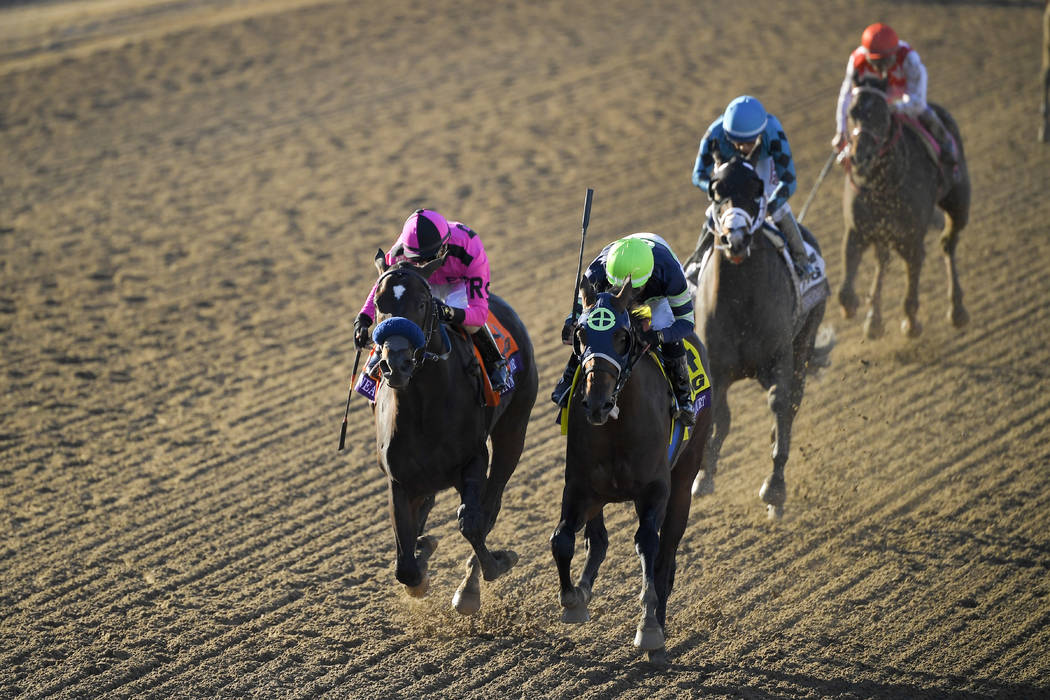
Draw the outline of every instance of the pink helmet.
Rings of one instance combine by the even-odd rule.
[[[418,209],[409,216],[404,224],[401,235],[405,257],[413,261],[422,261],[435,258],[443,245],[447,242],[450,236],[450,230],[446,219],[436,211],[424,209]]]

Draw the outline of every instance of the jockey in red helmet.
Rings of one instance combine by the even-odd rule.
[[[927,104],[927,71],[918,54],[908,43],[901,40],[889,25],[879,22],[869,26],[864,30],[860,45],[851,53],[838,99],[836,118],[837,131],[831,145],[840,151],[847,143],[847,115],[853,87],[866,76],[873,75],[887,81],[889,99],[894,109],[917,118],[939,143],[943,162],[949,166],[955,165],[957,160],[952,139],[940,118]]]
[[[438,302],[441,319],[447,323],[454,323],[470,333],[486,364],[494,392],[503,393],[513,386],[506,363],[487,325],[489,310],[488,300],[490,277],[488,258],[480,238],[476,232],[459,222],[449,222],[437,211],[419,208],[408,217],[396,242],[385,256],[387,265],[405,261],[421,266],[439,257],[444,257],[444,263],[430,275],[429,281]],[[366,347],[370,338],[369,329],[374,321],[376,288],[374,285],[354,323],[354,340],[358,348]]]

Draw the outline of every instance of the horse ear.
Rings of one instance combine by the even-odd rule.
[[[632,300],[634,296],[634,288],[629,274],[619,291],[615,295],[616,300],[622,303],[625,308],[628,302]]]
[[[444,264],[446,256],[442,255],[428,262],[419,269],[420,274],[425,278],[429,279],[430,275]]]
[[[389,266],[387,264],[384,251],[380,248],[378,250],[374,260],[374,263],[379,273],[382,274],[386,272]]]
[[[580,287],[580,293],[585,306],[588,307],[592,306],[595,302],[596,296],[595,290],[592,283],[586,277],[581,280]]]

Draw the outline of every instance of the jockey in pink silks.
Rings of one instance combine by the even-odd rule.
[[[853,88],[865,75],[874,75],[888,81],[888,99],[894,109],[917,119],[940,145],[942,163],[951,167],[957,163],[953,140],[938,115],[927,103],[927,71],[918,54],[907,42],[902,41],[890,26],[876,22],[865,29],[860,45],[851,53],[839,95],[836,116],[836,134],[831,143],[839,151],[847,144],[847,115]]]
[[[459,325],[470,334],[484,359],[493,389],[497,393],[504,393],[510,386],[508,367],[487,325],[489,310],[488,300],[490,277],[488,259],[479,235],[462,223],[447,221],[439,212],[420,208],[412,213],[404,223],[400,236],[385,257],[388,266],[406,260],[421,266],[444,255],[445,263],[430,275],[429,280],[443,321]],[[376,289],[374,285],[354,323],[354,337],[357,347],[364,348],[370,340],[369,328],[374,322]]]

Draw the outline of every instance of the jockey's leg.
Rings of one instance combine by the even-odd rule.
[[[958,162],[953,140],[947,129],[938,115],[933,109],[928,107],[918,114],[919,121],[937,141],[941,150],[941,162],[950,167],[955,166]]]
[[[494,391],[498,394],[506,393],[511,387],[511,380],[506,360],[503,356],[488,326],[484,325],[472,334],[473,341],[479,350],[484,361],[487,366],[487,372]]]
[[[679,408],[677,417],[682,423],[690,426],[695,425],[696,417],[691,405],[691,388],[685,350],[681,341],[661,344],[661,351],[667,367],[674,390],[675,398]]]
[[[564,407],[568,406],[569,393],[575,375],[580,363],[578,356],[574,353],[572,353],[567,363],[562,376],[555,387],[551,395],[551,399],[557,406]]]
[[[813,274],[813,266],[808,258],[799,227],[790,209],[785,205],[781,210],[779,219],[773,218],[785,238],[792,258],[801,277],[808,278]]]

